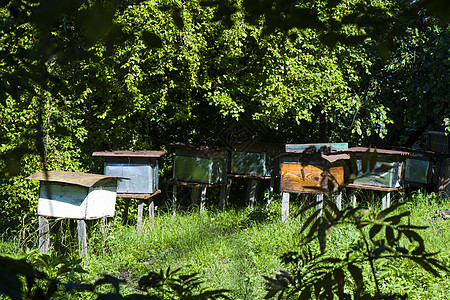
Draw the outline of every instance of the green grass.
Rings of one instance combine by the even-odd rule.
[[[195,212],[179,212],[174,216],[168,213],[161,213],[156,217],[154,226],[144,222],[143,231],[138,234],[134,226],[123,226],[119,219],[110,220],[107,234],[103,235],[99,229],[99,223],[95,221],[90,222],[88,241],[89,247],[89,259],[83,266],[89,273],[83,276],[85,280],[93,282],[103,274],[110,274],[124,279],[127,283],[122,288],[123,294],[136,292],[139,278],[151,271],[157,272],[161,269],[181,267],[185,273],[196,272],[200,274],[204,282],[204,286],[210,289],[226,288],[230,290],[230,296],[234,299],[262,299],[265,294],[265,283],[262,276],[271,274],[287,267],[281,264],[280,257],[285,252],[298,250],[301,241],[298,233],[302,224],[299,219],[292,219],[284,223],[280,222],[280,203],[275,201],[268,210],[262,207],[254,209],[232,209],[225,211],[207,211],[202,214]],[[397,260],[389,263],[377,262],[376,266],[382,290],[408,294],[411,299],[450,299],[450,276],[446,275],[437,279],[410,261]],[[432,219],[437,208],[450,208],[450,201],[420,194],[415,194],[404,208],[411,210],[411,224],[429,226],[426,230],[421,231],[428,252],[439,252],[438,258],[450,265],[450,220]],[[347,251],[350,244],[358,238],[358,232],[350,227],[338,227],[332,229],[327,245],[331,254],[338,256]],[[76,232],[66,223],[66,232],[64,238],[60,236],[55,238],[66,246],[58,248],[65,249],[67,255],[77,255]],[[3,234],[0,246],[0,253],[13,253],[24,246],[21,238]],[[378,201],[373,199],[369,203],[370,209],[380,210]],[[31,238],[24,244],[36,248],[36,238]],[[366,276],[370,279],[372,275],[367,271]],[[55,230],[61,234],[62,229]],[[295,210],[294,202],[291,210]]]

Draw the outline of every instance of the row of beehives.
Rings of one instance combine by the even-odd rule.
[[[214,184],[224,182],[231,176],[245,176],[259,178],[269,178],[275,176],[280,176],[280,190],[288,192],[305,192],[312,191],[304,187],[321,185],[321,175],[326,168],[338,160],[345,160],[349,158],[348,153],[355,153],[357,168],[361,169],[362,157],[368,148],[359,147],[349,148],[347,143],[335,143],[333,144],[288,144],[276,146],[245,146],[237,147],[232,151],[228,152],[224,150],[187,147],[179,144],[175,152],[173,176],[174,180],[198,182],[208,184]],[[409,184],[422,185],[426,186],[438,183],[438,179],[443,176],[447,167],[442,167],[439,160],[429,152],[416,153],[400,151],[377,149],[377,161],[374,169],[383,164],[393,167],[385,172],[359,177],[353,183],[358,185],[391,188]],[[329,170],[339,183],[343,183],[345,175],[343,166],[336,165]]]
[[[240,176],[254,178],[280,178],[280,192],[316,192],[308,187],[323,187],[323,171],[327,164],[346,157],[345,153],[354,152],[359,166],[366,148],[348,148],[347,143],[336,143],[334,144],[292,144],[264,146],[241,146],[229,151],[214,148],[198,147],[176,144],[173,169],[173,179],[177,181],[207,185],[224,184],[229,176]],[[112,152],[95,152],[93,156],[105,157],[104,175],[52,171],[35,174],[29,177],[44,182],[41,188],[37,214],[44,216],[73,218],[78,219],[92,219],[113,215],[116,196],[127,198],[145,199],[158,192],[158,158],[165,154],[165,151],[116,151]],[[448,163],[443,167],[438,167],[433,157],[425,154],[414,154],[407,152],[378,149],[377,164],[390,164],[392,168],[382,173],[358,178],[352,184],[362,188],[395,188],[410,184],[427,186],[438,183],[438,178],[448,177]],[[346,175],[343,166],[334,166],[329,169],[330,174],[336,179],[335,184],[342,184]]]
[[[336,185],[343,183],[346,176],[343,165],[329,165],[335,162],[349,157],[346,153],[354,152],[357,158],[356,163],[361,168],[363,155],[367,149],[363,148],[349,148],[345,142],[336,144],[289,144],[278,146],[238,146],[231,151],[202,147],[198,147],[176,144],[173,169],[174,189],[173,205],[176,209],[176,191],[178,183],[183,182],[196,188],[203,186],[201,208],[206,194],[206,187],[218,184],[223,188],[230,185],[229,177],[249,177],[253,183],[261,179],[271,179],[271,189],[275,178],[280,178],[280,190],[283,194],[282,201],[282,221],[289,215],[289,192],[305,193],[318,192],[313,187],[327,188],[323,184],[329,182],[328,177],[324,180],[324,170],[328,170]],[[143,213],[143,200],[150,198],[159,192],[158,160],[166,151],[115,151],[113,152],[95,152],[92,156],[105,157],[104,175],[84,173],[53,171],[35,173],[27,178],[41,181],[38,204],[39,226],[39,248],[41,252],[47,251],[50,243],[48,217],[77,219],[80,255],[87,258],[87,241],[85,220],[90,220],[113,216],[115,212],[116,197],[139,199],[137,230],[140,231]],[[389,206],[389,191],[400,188],[406,183],[425,185],[434,183],[437,177],[449,178],[449,164],[446,158],[443,174],[436,176],[438,168],[432,156],[396,151],[378,149],[377,164],[389,164],[393,167],[380,174],[361,177],[353,182],[353,187],[379,190],[388,192],[382,199],[384,207]],[[153,218],[153,202],[149,201],[149,218]],[[322,194],[318,194],[317,198],[320,202]],[[336,202],[340,202],[338,195]]]

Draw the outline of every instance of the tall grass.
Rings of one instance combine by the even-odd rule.
[[[179,212],[174,216],[170,213],[160,213],[155,219],[154,225],[144,222],[142,233],[137,233],[134,226],[123,226],[119,218],[110,219],[106,235],[101,231],[98,222],[91,222],[88,235],[89,259],[83,264],[86,271],[85,280],[94,281],[104,274],[110,274],[126,280],[123,290],[124,295],[138,290],[138,281],[141,276],[167,268],[182,268],[185,273],[196,272],[202,276],[205,286],[212,289],[224,288],[230,290],[230,296],[234,299],[262,299],[265,294],[265,283],[262,275],[267,275],[288,267],[281,264],[280,256],[289,251],[298,251],[301,243],[299,232],[302,224],[301,218],[291,218],[288,222],[280,223],[280,201],[274,201],[268,209],[263,206],[252,209],[231,209],[224,211],[208,210],[202,214],[195,212]],[[450,279],[448,275],[437,279],[410,261],[397,260],[389,263],[379,262],[376,267],[381,279],[382,290],[408,294],[411,299],[450,299]],[[417,193],[405,200],[409,203],[403,208],[411,210],[410,223],[429,227],[421,232],[429,252],[440,252],[437,257],[450,265],[450,222],[434,217],[435,210],[439,208],[450,208],[450,201],[444,198]],[[331,255],[339,255],[348,251],[349,247],[358,237],[358,232],[350,227],[333,228],[328,241],[328,248]],[[63,227],[69,231],[64,238],[52,236],[54,249],[58,252],[64,251],[65,255],[77,255],[76,232],[66,220]],[[0,246],[0,253],[13,253],[27,245],[36,248],[37,243],[36,238],[28,238],[25,244],[21,238],[3,234]],[[363,203],[375,210],[380,210],[379,199],[375,198]],[[57,242],[63,242],[66,247],[57,247]],[[291,203],[292,210],[295,210],[296,203]],[[58,228],[55,233],[62,233]]]

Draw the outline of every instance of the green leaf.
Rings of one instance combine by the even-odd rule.
[[[317,219],[317,217],[320,213],[320,210],[316,210],[304,223],[300,231],[300,233],[304,232],[313,221]],[[313,229],[312,227],[311,229]]]
[[[395,167],[392,165],[385,164],[381,164],[381,165],[373,170],[373,173],[383,173],[387,172],[393,168]]]
[[[178,28],[178,29],[183,30],[184,28],[184,22],[182,17],[181,16],[181,10],[178,8],[174,8],[172,13],[172,17],[175,24]]]
[[[373,239],[378,232],[382,229],[383,225],[377,224],[376,224],[370,228],[369,233],[369,237],[372,241]]]
[[[383,219],[390,213],[394,211],[401,206],[405,204],[405,202],[401,202],[403,203],[397,203],[389,207],[384,210],[383,210],[377,215],[376,219],[379,220]]]
[[[351,264],[351,263],[347,265],[347,268],[353,278],[356,285],[356,293],[358,294],[362,293],[364,285],[364,283],[361,269],[353,264]]]
[[[388,222],[392,224],[390,225],[396,225],[400,222],[403,217],[406,217],[410,215],[410,211],[407,211],[400,214],[386,218],[385,220],[384,218],[384,222]]]
[[[394,232],[392,227],[388,226],[386,226],[385,231],[387,241],[389,245],[393,246],[393,244],[395,240]]]
[[[370,149],[371,151],[370,146],[365,152],[362,157],[361,166],[362,169],[361,170],[363,174],[367,172],[368,170],[369,163],[371,154]]]
[[[5,268],[4,267],[0,265],[1,266],[0,279],[0,295],[5,295],[9,297],[13,300],[18,300],[22,299],[22,283],[18,276],[17,277],[18,274],[11,271],[13,270]]]
[[[416,257],[410,257],[410,259],[417,263],[419,265],[428,272],[436,277],[441,277],[441,275],[427,262],[424,259]]]

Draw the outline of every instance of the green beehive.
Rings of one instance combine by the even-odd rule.
[[[179,181],[196,182],[210,184],[222,183],[227,181],[227,169],[228,162],[227,155],[227,151],[205,147],[198,147],[181,144],[172,144],[177,147],[175,151],[173,173],[173,179]]]
[[[401,164],[398,162],[390,162],[392,163],[384,162],[376,162],[374,169],[378,168],[382,165],[387,165],[391,167],[391,169],[385,172],[381,172],[372,174],[366,176],[362,176],[362,174],[358,174],[362,177],[357,178],[353,183],[360,185],[367,185],[381,187],[386,187],[391,188],[400,186],[401,170]],[[358,169],[360,170],[362,164],[360,159],[357,162]]]
[[[369,150],[372,152],[377,151],[377,160],[373,169],[372,172],[366,174],[362,174],[362,158],[368,149],[364,147],[356,147],[347,149],[347,152],[354,152],[357,160],[357,164],[359,172],[358,177],[353,183],[360,186],[369,186],[387,188],[396,188],[402,186],[403,171],[405,158],[411,154],[408,152],[383,149],[377,149],[373,148]],[[386,165],[392,167],[388,170],[383,172],[373,172],[382,165]]]
[[[257,176],[266,177],[270,176],[270,171],[269,164],[270,160],[269,156],[265,153],[239,152],[231,151],[231,173],[235,174],[239,174]]]
[[[242,175],[258,177],[270,177],[272,174],[274,164],[271,159],[284,151],[283,145],[279,144],[265,144],[259,143],[257,144],[235,144],[232,146],[232,150],[230,154],[231,165],[230,174],[237,175]]]

